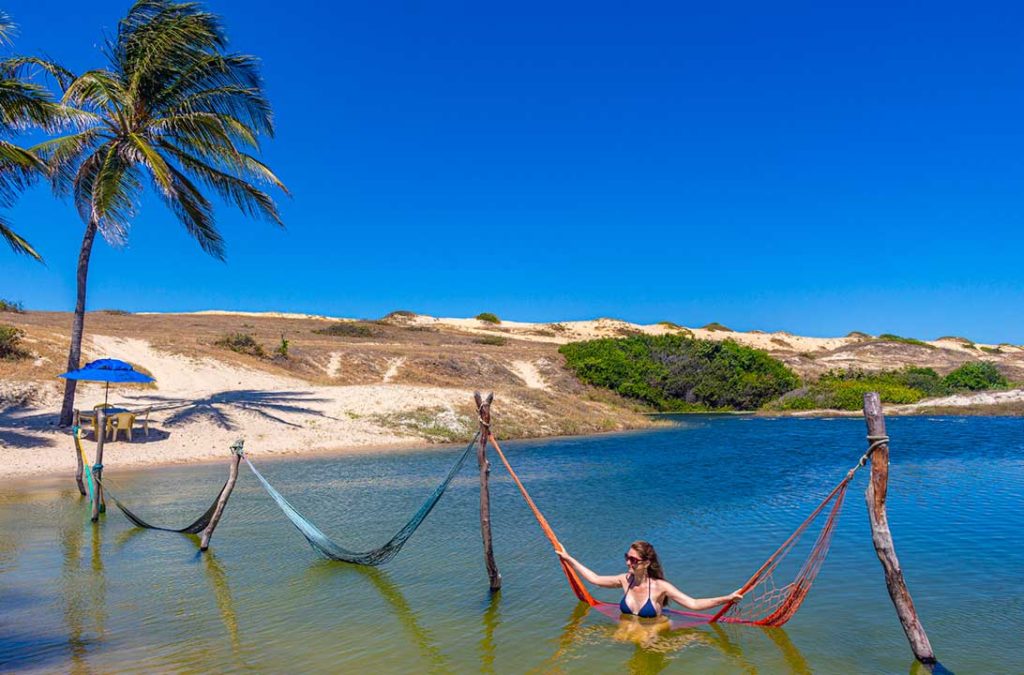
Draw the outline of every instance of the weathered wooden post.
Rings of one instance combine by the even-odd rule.
[[[239,465],[243,455],[244,439],[239,439],[230,447],[233,455],[229,471],[229,478],[219,497],[212,517],[209,523],[202,533],[201,537],[200,550],[204,552],[208,550],[209,542],[226,506],[228,500],[237,480]]]
[[[894,545],[887,521],[886,504],[889,458],[889,444],[879,394],[875,392],[864,393],[864,404],[863,409],[868,431],[868,440],[875,447],[870,457],[871,467],[870,479],[866,492],[866,499],[874,547],[883,569],[887,588],[915,657],[929,669],[933,669],[937,664],[931,645],[916,612],[894,549]]]
[[[76,458],[76,482],[80,493],[84,496],[88,494],[83,481],[84,473],[84,468],[81,449],[81,444],[80,411],[76,409],[73,415],[73,424],[72,428],[73,442]]]
[[[93,466],[94,487],[91,520],[97,522],[100,513],[106,512],[101,481],[103,468],[103,452],[106,434],[106,416],[104,408],[98,408],[96,412],[96,449],[95,462]]]
[[[480,519],[486,569],[489,577],[490,589],[493,593],[501,588],[501,577],[494,559],[492,542],[489,507],[489,480],[490,466],[486,453],[486,449],[490,432],[490,407],[493,400],[493,393],[489,393],[485,401],[480,392],[474,392],[474,398],[478,414],[480,434],[477,456],[480,469]]]

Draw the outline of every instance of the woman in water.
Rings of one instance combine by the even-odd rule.
[[[556,551],[560,557],[571,565],[589,582],[597,586],[613,588],[621,587],[625,593],[619,604],[622,615],[631,615],[642,618],[655,618],[661,616],[665,604],[671,600],[688,609],[695,611],[706,610],[726,603],[740,600],[743,596],[738,590],[726,596],[707,598],[693,598],[683,593],[666,580],[654,548],[649,542],[635,541],[624,556],[629,572],[610,576],[598,575],[576,560],[564,550]]]

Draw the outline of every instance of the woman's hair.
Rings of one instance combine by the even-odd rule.
[[[639,552],[642,560],[649,561],[647,573],[650,578],[664,580],[665,576],[656,552],[653,546],[648,542],[641,540],[637,540],[632,543],[630,548]]]

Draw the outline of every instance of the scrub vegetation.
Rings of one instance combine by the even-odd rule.
[[[251,334],[245,333],[231,333],[223,336],[214,342],[214,345],[242,354],[246,354],[260,358],[267,356],[262,347]]]
[[[883,372],[872,372],[856,370],[831,371],[821,376],[816,382],[787,394],[766,407],[775,410],[809,410],[818,409],[859,410],[862,406],[864,393],[877,390],[884,404],[912,404],[926,398],[939,397],[967,391],[977,391],[1007,388],[1009,383],[993,364],[985,362],[968,362],[943,377],[933,369],[909,366],[899,370]]]
[[[609,338],[566,344],[560,348],[570,370],[583,381],[589,384],[610,389],[625,397],[639,400],[661,411],[752,410],[794,388],[799,382],[797,376],[783,364],[762,351],[740,345],[732,341],[697,340],[678,335],[641,335],[619,339]]]
[[[0,312],[24,313],[25,311],[22,303],[1,299],[0,300]]]
[[[354,322],[335,322],[323,328],[311,331],[316,334],[340,337],[346,337],[367,338],[374,337],[375,334],[372,328],[364,323]]]
[[[21,360],[29,357],[30,353],[22,347],[21,341],[25,334],[24,331],[16,327],[8,325],[0,325],[0,360]]]

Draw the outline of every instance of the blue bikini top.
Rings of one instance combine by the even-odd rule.
[[[651,580],[648,576],[648,599],[638,612],[633,612],[627,603],[628,593],[628,588],[620,602],[620,610],[622,614],[635,615],[642,618],[654,618],[658,616],[658,612],[654,605],[651,596]],[[634,579],[631,575],[629,588],[632,588]]]

